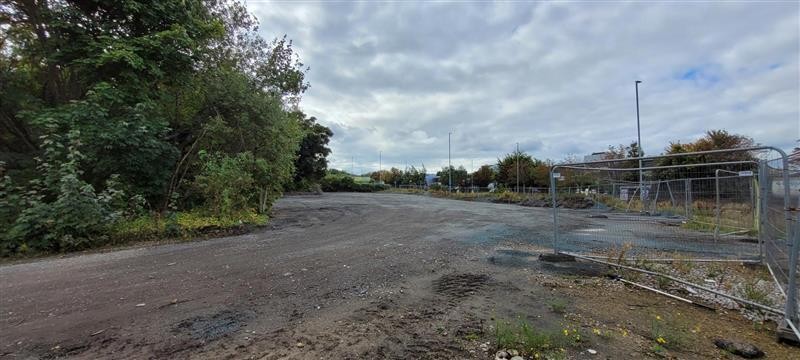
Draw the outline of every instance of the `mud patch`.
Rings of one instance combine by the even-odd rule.
[[[186,334],[194,340],[212,341],[239,330],[251,316],[241,312],[226,310],[210,315],[199,316],[181,321],[171,330],[176,334]]]

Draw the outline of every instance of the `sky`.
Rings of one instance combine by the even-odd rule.
[[[637,140],[635,80],[643,81],[639,86],[642,146],[646,154],[662,153],[671,141],[690,142],[702,136],[707,129],[722,129],[752,137],[758,143],[791,150],[800,138],[800,5],[796,2],[616,2],[386,2],[272,2],[249,0],[245,4],[260,22],[260,34],[269,39],[287,34],[302,61],[311,68],[306,76],[311,85],[301,103],[302,110],[333,130],[329,167],[362,172],[378,170],[380,154],[382,168],[425,165],[429,173],[447,165],[449,132],[452,164],[470,170],[520,148],[536,158],[559,160],[605,150],[610,146]]]

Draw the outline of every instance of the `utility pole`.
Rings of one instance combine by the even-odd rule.
[[[448,192],[452,192],[452,174],[451,155],[451,132],[448,132]]]
[[[639,97],[638,86],[643,81],[637,80],[635,81],[636,101],[637,131],[637,145],[638,151],[637,155],[640,159],[643,155],[643,151],[641,139],[640,122]],[[646,201],[646,197],[643,186],[643,170],[642,172],[643,163],[641,159],[639,161],[639,185],[640,197],[642,201],[643,211],[644,211],[646,207],[645,203]]]
[[[382,183],[382,151],[379,151],[379,183]]]
[[[354,169],[354,165],[355,161],[354,162],[354,157],[355,156],[351,157],[351,174],[354,176],[356,176]]]
[[[519,190],[519,180],[520,174],[519,161],[520,155],[519,148],[519,144],[517,141],[516,146],[516,191],[518,194]]]

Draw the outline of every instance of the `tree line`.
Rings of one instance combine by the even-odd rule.
[[[257,20],[236,0],[196,0],[42,1],[12,0],[0,5],[0,111],[0,253],[6,254],[30,250],[57,251],[74,250],[103,243],[117,223],[140,217],[168,218],[184,211],[211,217],[233,219],[267,214],[284,189],[303,187],[322,178],[327,166],[327,144],[332,132],[300,109],[300,99],[310,85],[306,79],[307,66],[303,64],[286,35],[269,41],[259,36]]]
[[[528,188],[550,188],[549,172],[552,165],[583,162],[577,158],[569,156],[559,161],[537,159],[523,151],[515,151],[504,155],[493,164],[484,164],[471,173],[463,167],[445,166],[434,174],[442,185],[447,186],[452,178],[452,187],[486,187],[492,184],[510,189],[518,186]],[[665,148],[663,154],[676,154],[723,149],[741,149],[754,146],[754,141],[747,136],[730,133],[724,130],[709,130],[702,137],[690,143],[672,142]],[[389,185],[425,185],[425,167],[420,170],[413,167],[403,170],[393,167],[387,170],[371,172],[367,175],[374,181],[381,181]],[[741,151],[724,154],[661,158],[647,166],[663,166],[711,162],[734,161],[746,161],[756,159],[749,152]],[[597,166],[611,166],[621,168],[638,168],[638,161],[634,160],[619,162],[618,160],[645,156],[635,141],[627,145],[622,144],[608,147],[598,161],[615,160],[614,163],[601,164]],[[713,168],[679,168],[658,170],[653,175],[662,180],[701,176],[697,172],[713,177]],[[568,183],[559,182],[558,186],[575,186],[590,185],[596,180],[589,174],[582,177],[573,171],[566,169],[564,173],[574,173]],[[638,181],[638,172],[633,171],[621,173],[619,180]]]

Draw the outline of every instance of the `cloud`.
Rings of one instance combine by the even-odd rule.
[[[467,166],[492,162],[517,146],[538,158],[560,159],[568,154],[583,155],[622,143],[629,143],[637,138],[633,80],[639,79],[643,147],[650,154],[661,152],[672,141],[691,141],[710,129],[724,129],[753,137],[757,142],[790,149],[800,136],[800,10],[797,3],[664,3],[660,4],[516,3],[340,3],[248,2],[248,8],[260,19],[262,35],[269,38],[288,33],[304,62],[312,68],[307,77],[312,85],[302,101],[303,110],[334,130],[332,166],[349,168],[354,160],[365,171],[378,166],[378,151],[382,152],[383,166],[425,165],[430,170],[447,164],[449,132],[453,164]]]

